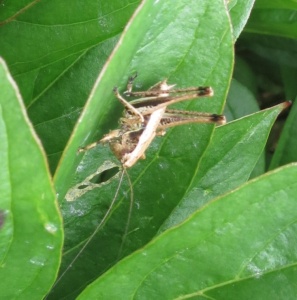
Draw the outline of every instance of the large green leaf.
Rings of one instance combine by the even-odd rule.
[[[297,203],[296,199],[297,189],[297,165],[292,165],[263,176],[222,197],[211,202],[189,218],[184,223],[165,232],[143,248],[122,261],[93,283],[82,293],[78,299],[181,299],[187,298],[204,299],[295,299],[297,291],[296,281],[297,277],[297,254],[296,249],[297,223]]]
[[[1,46],[0,55],[4,57],[19,87],[28,111],[29,116],[45,148],[53,172],[85,102],[88,97],[100,70],[106,61],[126,23],[139,3],[126,0],[114,0],[106,2],[99,0],[89,0],[81,2],[80,0],[68,1],[53,0],[49,1],[39,1],[28,8],[27,3],[16,1],[6,4],[1,9],[4,15],[12,11],[17,15],[0,27],[0,40]]]
[[[230,87],[225,108],[224,113],[227,118],[229,122],[233,120],[253,113],[259,111],[260,108],[254,95],[249,89],[248,86],[254,90],[254,75],[240,59],[239,61],[239,65],[236,61],[237,67],[235,64],[234,76],[238,76],[243,83],[247,85],[247,87],[235,79],[233,77]],[[265,157],[263,152],[257,164],[254,169],[250,177],[252,178],[260,175],[265,172]],[[263,130],[265,127],[263,125]]]
[[[52,172],[54,172],[69,137],[94,84],[95,80],[116,43],[122,30],[140,1],[118,0],[103,1],[99,0],[87,0],[82,3],[80,0],[67,1],[63,0],[39,1],[31,1],[24,0],[6,2],[0,11],[0,17],[3,21],[0,31],[0,53],[5,59],[20,89],[28,110],[29,116],[35,127],[37,133],[41,139],[47,154]],[[234,31],[239,34],[250,12],[252,0],[232,3],[231,13]],[[197,3],[189,3],[188,7],[197,6]],[[179,6],[175,7],[171,6],[172,10],[179,9]]]
[[[169,228],[181,222],[185,219],[192,213],[208,203],[212,199],[237,187],[247,181],[259,158],[267,141],[270,130],[278,114],[290,104],[287,102],[277,106],[231,122],[224,126],[217,128],[210,144],[196,172],[193,176],[192,181],[187,188],[187,190],[178,204],[168,218],[162,227],[162,230]]]
[[[199,3],[186,1],[164,2],[144,1],[129,25],[112,55],[100,75],[96,85],[61,162],[55,180],[64,215],[66,230],[66,249],[62,271],[69,265],[76,254],[102,218],[116,190],[117,181],[113,180],[110,185],[106,184],[100,189],[95,188],[72,202],[65,202],[64,197],[69,188],[84,182],[85,178],[97,172],[99,167],[107,160],[115,160],[107,148],[100,146],[83,155],[77,156],[77,148],[99,138],[110,128],[115,128],[119,113],[122,109],[112,93],[112,88],[116,85],[123,91],[128,77],[138,71],[139,75],[136,82],[136,88],[145,88],[165,78],[181,87],[204,85],[211,85],[215,91],[215,96],[211,99],[197,100],[179,105],[178,108],[211,112],[220,112],[226,96],[232,69],[233,50],[232,37],[228,16],[223,1],[214,0]],[[193,125],[173,129],[163,138],[155,141],[147,153],[147,159],[139,163],[129,171],[133,183],[135,196],[134,209],[130,227],[135,233],[131,241],[127,240],[121,252],[122,241],[125,237],[125,226],[127,222],[129,192],[126,181],[121,189],[119,201],[108,222],[84,253],[56,286],[53,298],[61,294],[73,293],[70,298],[90,281],[97,277],[121,257],[142,246],[154,236],[168,215],[180,200],[195,173],[203,154],[209,143],[213,129],[213,125]],[[80,190],[84,187],[82,183]]]
[[[115,84],[123,91],[128,76],[138,70],[139,76],[136,82],[136,89],[144,89],[166,77],[178,86],[211,85],[215,91],[215,98],[181,104],[179,108],[220,113],[230,80],[232,65],[232,39],[224,2],[228,4],[233,30],[233,41],[237,38],[246,22],[254,1],[231,0],[191,1],[142,1],[142,8],[133,20],[113,55],[109,57],[130,17],[140,1],[119,0],[103,1],[99,0],[73,1],[54,0],[48,1],[3,1],[0,12],[0,55],[4,56],[23,97],[28,113],[45,148],[53,173],[86,100],[90,99],[65,152],[56,176],[56,183],[66,228],[66,241],[62,271],[67,267],[103,218],[119,185],[118,163],[107,147],[100,146],[81,156],[74,155],[78,147],[100,138],[110,129],[115,128],[122,108],[110,91]],[[214,131],[207,125],[184,126],[171,131],[162,139],[156,139],[148,151],[146,161],[141,161],[129,171],[133,185],[134,199],[131,221],[126,235],[127,217],[129,213],[130,188],[125,176],[120,189],[116,204],[93,241],[57,284],[51,298],[73,298],[83,288],[124,256],[144,245],[161,232],[185,219],[199,208],[204,210],[210,200],[238,186],[247,180],[262,150],[272,123],[282,107],[278,106],[218,128]],[[31,285],[24,287],[32,278],[36,265],[49,254],[41,246],[52,240],[40,229],[45,223],[36,216],[50,215],[49,220],[56,220],[57,212],[53,205],[53,196],[44,162],[27,144],[32,144],[30,134],[25,134],[25,142],[18,142],[27,123],[18,122],[17,126],[9,127],[10,120],[17,120],[19,103],[14,101],[9,113],[6,106],[0,106],[1,197],[0,218],[1,249],[0,259],[8,258],[1,289],[8,292],[5,298],[40,299],[45,294],[54,278],[60,253],[60,233],[56,234],[55,249]],[[296,96],[296,38],[295,17],[296,5],[295,0],[257,0],[252,18],[243,40],[235,47],[246,58],[251,50],[249,65],[255,68],[252,80],[264,73],[271,82],[284,80],[291,99]],[[266,289],[270,282],[261,278],[233,282],[232,288],[227,284],[208,297],[229,299],[230,292],[241,298],[254,298],[255,293],[271,298],[277,289],[284,292],[287,298],[297,293],[291,287],[295,269],[274,270],[270,276],[276,289]],[[272,167],[294,160],[294,106],[272,163]],[[245,115],[249,111],[252,98],[247,89],[233,82],[229,97],[229,120]],[[22,195],[38,196],[32,190],[43,190],[49,203],[42,203],[41,210],[31,201],[24,206],[11,204],[16,186],[22,188]],[[29,241],[40,244],[29,249],[38,252],[27,269],[23,268],[31,253],[19,255],[28,237],[29,227],[34,229]],[[241,80],[249,74],[244,68],[239,68],[241,82],[256,94],[255,81],[250,85]],[[210,257],[206,267],[219,277],[221,269]],[[169,270],[170,277],[165,283],[183,282],[177,274]],[[11,141],[21,144],[23,153],[16,157]],[[248,226],[251,231],[261,225],[254,216]],[[170,251],[171,243],[163,244],[161,255]],[[215,213],[223,219],[230,212],[226,209]],[[253,237],[247,233],[243,244],[253,243]],[[127,269],[132,275],[135,270],[133,259]],[[109,58],[94,88],[92,88],[100,71]],[[279,86],[273,91],[270,84],[267,95],[279,91]],[[24,161],[33,162],[35,167],[24,165]],[[157,271],[150,278],[159,280]],[[230,249],[227,241],[221,249]],[[2,100],[8,105],[5,91]],[[16,160],[11,171],[11,158]],[[17,281],[19,286],[6,284]],[[106,293],[113,286],[107,284]],[[237,250],[232,255],[238,260]],[[152,298],[149,291],[144,296]],[[275,281],[281,277],[287,281]],[[180,270],[187,269],[186,263]],[[10,228],[22,228],[15,231]],[[150,267],[144,263],[141,267]]]
[[[40,299],[44,297],[53,283],[59,267],[62,243],[62,224],[60,215],[58,211],[55,195],[44,154],[28,119],[18,90],[5,65],[1,59],[0,80],[1,89],[0,108],[0,135],[1,139],[0,148],[1,160],[0,169],[0,211],[2,227],[0,231],[1,244],[0,257],[0,281],[1,299]]]

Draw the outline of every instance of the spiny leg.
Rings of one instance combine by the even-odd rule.
[[[213,96],[213,91],[211,87],[207,86],[191,87],[187,88],[173,89],[174,85],[176,84],[170,85],[167,84],[166,80],[160,82],[146,91],[138,91],[132,92],[132,90],[130,91],[126,91],[125,94],[130,97],[169,97],[167,96],[174,97],[180,97],[191,92],[196,92],[197,97],[209,96]]]
[[[127,101],[121,96],[117,88],[115,87],[113,90],[114,93],[118,100],[123,104],[125,108],[131,112],[133,114],[139,117],[142,123],[143,121],[144,123],[144,118],[142,114],[134,107]]]
[[[179,119],[189,120],[189,122],[191,122],[190,120],[193,120],[193,123],[200,123],[200,119],[202,124],[203,122],[207,123],[213,123],[218,125],[222,125],[226,124],[226,117],[223,115],[208,113],[193,111],[184,111],[172,109],[166,109],[164,116],[164,118],[165,118],[173,116]]]
[[[174,127],[180,125],[198,123],[204,124],[202,123],[209,124],[223,125],[227,122],[225,116],[216,114],[204,113],[189,111],[169,110],[167,109],[162,118],[158,127],[158,132],[161,131],[161,132],[169,128]]]
[[[209,87],[203,89],[203,91],[199,90],[195,93],[184,94],[179,96],[159,97],[149,99],[141,105],[150,106],[146,110],[142,112],[143,116],[151,114],[154,111],[158,109],[166,107],[175,103],[176,103],[202,97],[210,97],[214,94],[213,93],[212,89]],[[142,103],[137,100],[136,101],[132,101],[133,106],[137,108]]]

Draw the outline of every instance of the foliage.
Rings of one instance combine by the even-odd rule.
[[[296,263],[297,177],[296,154],[296,105],[282,113],[275,124],[276,117],[289,105],[284,99],[294,100],[297,93],[296,83],[297,65],[295,51],[297,42],[295,1],[239,0],[207,0],[196,1],[120,0],[104,1],[93,0],[68,2],[61,0],[39,1],[22,0],[15,3],[3,1],[0,13],[1,65],[0,134],[1,138],[0,223],[1,251],[0,288],[5,299],[72,299],[145,299],[201,298],[232,299],[296,299]],[[83,154],[77,155],[77,148],[99,139],[109,130],[115,128],[122,109],[111,91],[115,85],[123,92],[128,76],[139,73],[135,88],[145,89],[165,78],[179,87],[210,86],[216,91],[213,98],[188,101],[175,106],[180,109],[226,114],[228,124],[215,128],[210,124],[180,126],[168,131],[166,135],[155,139],[146,154],[146,158],[128,171],[133,187],[132,191],[126,176],[120,181],[119,164],[107,147],[101,145]],[[82,253],[79,252],[105,215],[119,186],[116,202],[105,222]],[[133,194],[132,212],[128,211]],[[64,231],[64,246],[61,252]]]

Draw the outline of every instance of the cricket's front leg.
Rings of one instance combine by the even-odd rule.
[[[117,88],[115,87],[113,90],[115,95],[119,101],[123,104],[125,108],[131,112],[133,114],[137,116],[138,116],[142,123],[144,122],[144,118],[142,114],[132,105],[121,96]]]

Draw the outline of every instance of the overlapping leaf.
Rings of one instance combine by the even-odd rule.
[[[57,0],[49,1],[35,1],[28,3],[8,3],[3,7],[15,12],[16,16],[11,20],[0,27],[0,33],[1,45],[0,54],[6,61],[13,76],[19,87],[28,111],[29,116],[38,134],[42,141],[49,159],[52,172],[54,171],[75,124],[88,97],[100,70],[106,61],[126,23],[137,6],[138,2],[115,0],[104,3],[100,1],[89,0],[82,2],[78,0],[70,2]],[[2,8],[3,14],[7,11]]]
[[[220,1],[205,2],[198,6],[193,3],[179,1],[173,5],[168,3],[145,1],[124,35],[114,53],[100,75],[99,80],[65,155],[56,178],[58,192],[62,198],[69,187],[69,182],[80,183],[90,174],[94,174],[104,160],[112,160],[111,154],[104,154],[102,145],[86,154],[78,168],[76,164],[83,158],[76,154],[79,147],[95,139],[95,132],[101,137],[107,124],[116,124],[116,119],[112,120],[115,110],[119,105],[111,92],[115,84],[123,91],[128,77],[138,71],[139,76],[135,87],[144,89],[167,77],[170,83],[176,83],[180,87],[203,85],[211,85],[215,91],[215,96],[211,99],[197,100],[177,106],[184,109],[213,112],[220,112],[226,95],[232,68],[232,37],[228,18],[224,4]],[[67,285],[73,293],[73,286],[82,289],[85,283],[97,277],[102,272],[122,256],[140,247],[153,237],[170,212],[180,200],[192,177],[208,144],[213,129],[212,125],[194,125],[173,129],[165,137],[154,142],[147,154],[147,159],[137,165],[129,172],[133,182],[135,199],[130,229],[134,233],[128,239],[124,236],[129,204],[129,191],[124,183],[121,192],[128,191],[123,196],[119,197],[119,201],[108,222],[90,246],[59,283],[67,293]],[[100,221],[115,193],[116,181],[110,185],[105,185],[102,190],[96,189],[71,203],[62,202],[68,238],[64,269],[68,266],[72,259]],[[92,256],[92,265],[87,265],[85,259]],[[57,293],[62,293],[58,284],[55,288]],[[76,270],[84,275],[77,277]],[[123,238],[127,241],[122,248]],[[194,20],[189,24],[188,19]]]
[[[296,254],[297,206],[296,196],[297,190],[296,178],[297,174],[297,165],[292,165],[263,176],[216,200],[211,202],[182,224],[165,232],[142,249],[121,262],[88,287],[77,299],[133,299],[154,298],[171,299],[200,298],[225,299],[265,299],[267,295],[271,299],[292,299],[296,296],[297,291],[295,283],[297,279],[296,264],[297,258]]]
[[[1,266],[0,271],[1,282],[0,280],[1,298],[6,299],[40,299],[45,296],[55,279],[58,269],[60,260],[62,241],[61,219],[57,207],[56,199],[44,154],[29,122],[19,93],[5,65],[1,59],[0,83],[1,81],[0,118],[1,153],[0,208],[1,227],[0,231],[1,245],[0,262]]]
[[[221,112],[228,88],[232,67],[232,37],[225,5],[222,0],[202,1],[198,6],[196,1],[177,1],[164,3],[160,1],[143,1],[141,8],[133,19],[116,50],[102,71],[95,88],[90,92],[94,81],[138,2],[120,1],[109,1],[107,5],[99,1],[85,1],[82,10],[81,1],[73,1],[70,6],[62,1],[41,1],[3,26],[1,31],[6,47],[1,49],[19,85],[35,127],[42,140],[54,170],[86,98],[90,98],[83,115],[64,154],[56,178],[56,184],[64,216],[67,236],[63,271],[103,217],[117,188],[118,181],[100,168],[110,161],[116,162],[107,148],[99,147],[83,156],[76,156],[77,148],[100,137],[110,129],[116,127],[121,108],[112,95],[112,89],[116,84],[123,91],[128,76],[138,71],[139,75],[136,88],[144,89],[164,78],[180,87],[210,85],[216,90],[214,99],[198,100],[180,105],[181,109],[215,112]],[[128,237],[124,236],[129,204],[129,186],[124,180],[117,203],[105,226],[86,251],[54,289],[56,293],[52,297],[66,295],[71,298],[88,283],[98,276],[123,256],[142,246],[158,232],[171,213],[182,200],[187,190],[195,188],[194,183],[203,157],[212,146],[211,138],[213,127],[205,125],[194,125],[178,128],[169,132],[165,138],[154,142],[147,154],[147,159],[131,170],[135,200]],[[232,2],[231,15],[235,38],[240,33],[254,1]],[[83,183],[91,176],[94,189],[80,197],[75,193],[71,195],[72,203],[64,202],[64,195],[80,184],[81,191],[86,187]],[[254,154],[248,165],[252,166],[263,145],[263,141],[255,146]],[[266,136],[274,116],[271,116],[261,132],[262,136]],[[245,181],[250,170],[242,170],[243,177],[237,183]],[[34,43],[34,49],[27,46]],[[214,141],[219,142],[220,138],[215,137]],[[223,128],[217,131],[225,132]]]

